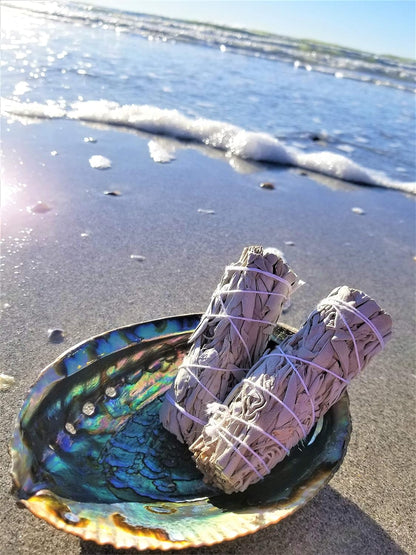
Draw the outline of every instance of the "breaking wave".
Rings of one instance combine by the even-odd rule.
[[[177,110],[163,109],[149,105],[123,105],[107,100],[85,101],[76,102],[68,106],[50,101],[46,103],[24,103],[2,98],[2,115],[46,119],[62,118],[131,128],[158,135],[164,135],[186,141],[191,141],[224,151],[231,155],[244,159],[301,168],[345,181],[400,190],[409,193],[416,194],[416,183],[393,180],[381,172],[361,166],[343,155],[327,151],[305,153],[288,146],[268,133],[251,131],[226,122],[203,118],[193,118],[186,116]]]

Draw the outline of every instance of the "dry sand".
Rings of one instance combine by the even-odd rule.
[[[333,480],[306,506],[287,520],[247,537],[208,548],[190,549],[184,553],[207,555],[235,553],[305,555],[414,553],[415,464],[414,287],[415,283],[414,200],[399,192],[355,186],[329,180],[319,183],[297,172],[238,162],[228,160],[219,153],[169,142],[169,147],[177,147],[176,160],[168,164],[156,164],[149,155],[146,135],[86,126],[70,121],[53,121],[24,126],[19,123],[3,123],[3,226],[1,296],[1,372],[15,376],[16,382],[7,392],[0,392],[1,476],[0,492],[1,554],[62,554],[113,553],[112,549],[83,541],[59,531],[18,507],[10,491],[8,444],[21,403],[40,370],[71,345],[105,330],[149,319],[204,310],[225,265],[237,259],[244,245],[257,244],[282,248],[293,268],[307,283],[296,295],[283,321],[298,327],[314,305],[334,287],[346,283],[371,295],[394,317],[394,337],[385,351],[350,387],[353,433],[345,461]],[[87,160],[96,153],[112,160],[111,170],[93,170]],[[58,345],[48,342],[48,328],[63,327],[66,341]],[[40,200],[52,209],[43,213],[31,213],[25,209]],[[275,190],[260,189],[263,181],[274,182]],[[84,136],[95,136],[97,143],[84,143]],[[110,190],[120,190],[121,196],[103,195]],[[353,207],[361,207],[366,214],[353,213]],[[144,260],[129,258],[133,254],[144,256]],[[214,210],[212,215],[197,210]]]

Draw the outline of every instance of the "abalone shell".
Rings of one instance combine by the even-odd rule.
[[[172,317],[128,326],[91,338],[67,351],[43,371],[29,392],[19,415],[11,447],[13,480],[16,496],[32,513],[60,529],[100,544],[111,544],[117,548],[156,549],[166,550],[213,544],[248,534],[275,523],[299,509],[327,483],[339,467],[345,454],[351,430],[348,398],[346,394],[326,414],[317,431],[293,448],[289,456],[274,468],[266,478],[239,494],[227,495],[206,485],[193,462],[189,451],[161,426],[158,416],[160,405],[187,351],[187,340],[200,320],[200,314]],[[281,325],[276,328],[273,341],[278,342],[294,329]]]

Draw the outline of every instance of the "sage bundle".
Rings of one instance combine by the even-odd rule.
[[[264,249],[256,246],[245,248],[238,262],[227,267],[198,326],[190,339],[191,347],[180,368],[173,385],[166,395],[160,414],[161,423],[181,441],[190,445],[199,436],[207,419],[206,408],[209,403],[216,402],[221,403],[230,391],[246,374],[251,367],[263,353],[284,304],[288,299],[297,281],[297,277],[275,249]]]
[[[376,302],[362,292],[343,286],[332,291],[327,298],[321,301],[298,332],[288,337],[271,351],[264,354],[247,375],[230,393],[222,404],[214,403],[209,406],[210,418],[201,435],[190,447],[197,465],[208,483],[215,485],[227,493],[243,491],[250,485],[260,480],[289,453],[290,449],[308,434],[314,425],[340,397],[349,383],[384,346],[391,335],[392,318],[382,310]]]

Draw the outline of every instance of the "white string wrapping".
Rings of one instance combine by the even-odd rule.
[[[211,411],[210,417],[201,434],[190,447],[197,465],[207,482],[229,493],[242,491],[267,474],[266,468],[273,469],[287,454],[289,450],[309,433],[314,425],[340,397],[349,383],[385,345],[391,334],[392,318],[382,310],[376,302],[362,292],[343,286],[332,291],[328,297],[321,301],[298,332],[288,337],[278,346],[263,356],[234,388],[223,402],[221,410]],[[224,442],[217,432],[228,433],[237,439],[232,446]],[[252,465],[244,464],[242,457],[236,457],[236,448]],[[251,456],[251,451],[256,452],[256,457]]]
[[[288,299],[298,281],[297,277],[275,249],[264,249],[260,247],[246,247],[238,263],[226,267],[223,277],[216,289],[205,313],[190,340],[191,344],[190,349],[162,406],[160,414],[161,423],[181,441],[190,445],[200,435],[203,426],[199,423],[207,420],[206,406],[214,401],[222,402],[233,387],[245,376],[247,372],[263,353],[284,304]]]

